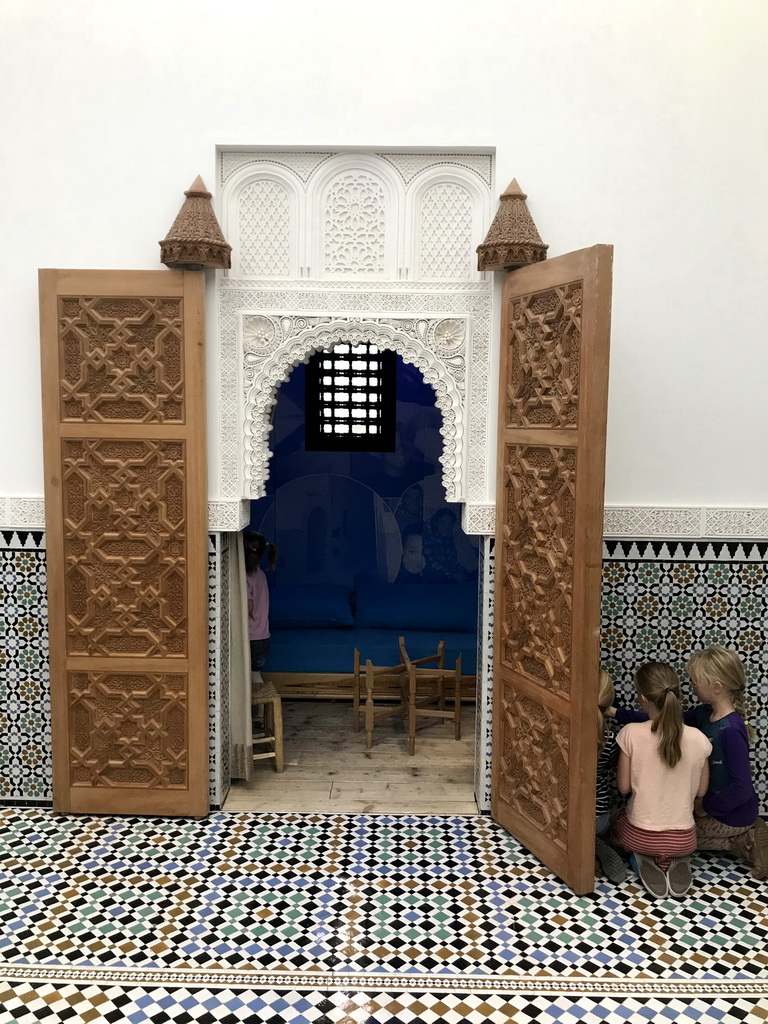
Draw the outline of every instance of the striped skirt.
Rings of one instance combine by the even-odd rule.
[[[639,828],[629,822],[625,810],[621,808],[612,821],[612,837],[614,844],[629,852],[649,856],[653,858],[661,870],[666,871],[672,859],[688,856],[695,851],[697,845],[696,830],[695,826],[685,830],[650,831]]]

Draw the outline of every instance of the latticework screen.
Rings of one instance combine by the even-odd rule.
[[[382,350],[372,343],[362,342],[357,344],[338,344],[332,351],[314,353],[307,367],[305,406],[305,442],[307,450],[324,451],[393,451],[395,447],[396,361],[395,352]]]

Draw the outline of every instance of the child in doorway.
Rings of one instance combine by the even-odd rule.
[[[754,738],[753,729],[746,723],[744,709],[745,675],[742,663],[734,651],[718,646],[711,646],[693,654],[686,665],[699,705],[686,711],[684,718],[687,724],[696,726],[711,742],[709,787],[703,797],[697,800],[694,812],[696,817],[697,847],[704,850],[722,850],[734,852],[751,863],[754,877],[760,879],[768,878],[768,826],[758,815],[758,802],[750,772],[749,741]]]
[[[274,571],[277,555],[277,547],[255,531],[245,531],[243,536],[244,544],[250,649],[251,657],[251,672],[259,674],[266,660],[270,642],[269,615],[269,595],[266,577],[260,566],[264,556],[268,551],[268,568]]]
[[[616,740],[615,732],[606,727],[605,713],[613,704],[615,697],[614,686],[610,675],[601,669],[599,680],[597,724],[598,754],[596,796],[596,831],[595,846],[596,858],[606,876],[614,883],[619,883],[625,880],[626,872],[624,861],[618,852],[606,841],[610,828],[611,789],[620,753]]]
[[[641,666],[635,674],[635,682],[641,706],[649,720],[627,724],[616,739],[621,750],[617,774],[618,789],[623,793],[632,793],[627,807],[619,812],[612,823],[615,844],[629,851],[645,889],[654,896],[684,895],[693,883],[689,856],[696,848],[696,831],[693,814],[694,800],[706,793],[709,777],[708,757],[712,743],[698,730],[682,723],[678,676],[669,665],[653,662]]]

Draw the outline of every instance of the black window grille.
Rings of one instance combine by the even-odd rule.
[[[316,352],[307,364],[305,398],[305,448],[309,451],[349,451],[390,452],[396,449],[396,354],[366,342],[357,344],[338,344],[331,352]]]

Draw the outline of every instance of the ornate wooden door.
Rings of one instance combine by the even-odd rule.
[[[493,816],[579,894],[591,891],[594,884],[594,848],[597,690],[598,686],[602,529],[611,289],[612,247],[602,245],[558,257],[508,274],[502,303],[495,599]]]
[[[54,809],[73,812],[203,815],[208,811],[207,698],[207,578],[203,275],[176,271],[116,271],[42,270],[40,284],[46,527],[52,716]]]

